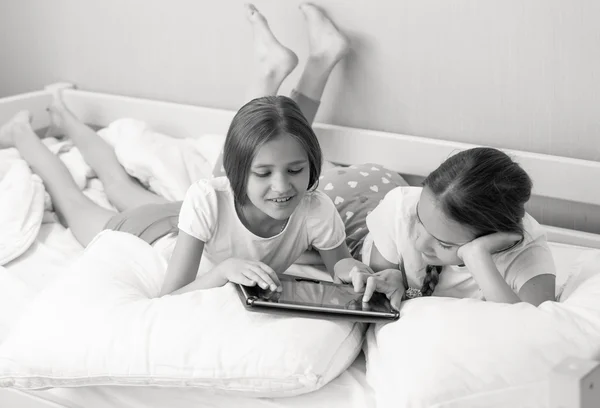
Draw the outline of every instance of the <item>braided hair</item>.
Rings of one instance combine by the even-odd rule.
[[[439,265],[427,265],[425,269],[426,273],[422,286],[420,290],[420,295],[416,296],[431,296],[433,292],[439,281],[439,275],[441,274],[443,267]],[[404,300],[415,297],[409,289],[407,277],[403,259],[401,259],[399,266],[402,274],[403,284],[405,288],[405,292],[402,298]]]

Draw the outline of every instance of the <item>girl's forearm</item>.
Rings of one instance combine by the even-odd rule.
[[[177,268],[171,267],[167,270],[167,274],[165,278],[161,292],[161,296],[172,294],[182,289],[195,282],[195,275],[191,274],[181,273]]]
[[[510,287],[501,275],[492,259],[491,255],[487,254],[482,255],[478,254],[477,255],[465,256],[464,260],[465,264],[471,272],[475,280],[483,292],[484,296],[487,301],[491,301],[503,303],[519,303],[521,300]]]
[[[199,277],[190,283],[171,293],[172,295],[187,293],[196,290],[208,289],[223,286],[229,281],[216,271],[212,270],[211,271]]]

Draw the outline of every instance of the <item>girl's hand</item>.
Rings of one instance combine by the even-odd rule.
[[[220,263],[213,271],[229,281],[247,286],[253,286],[257,285],[263,289],[280,292],[283,289],[275,271],[267,265],[261,262],[244,260],[235,258],[230,258]]]
[[[490,255],[508,248],[514,245],[522,239],[521,235],[514,233],[499,232],[483,236],[461,246],[457,251],[457,255],[461,260],[465,261],[465,258],[472,256]]]
[[[365,264],[352,258],[345,258],[337,262],[334,267],[334,282],[349,283],[353,282],[352,278],[353,274],[362,274],[369,275],[373,274],[373,270]]]
[[[394,309],[399,310],[405,290],[402,277],[402,272],[396,269],[388,269],[372,274],[366,274],[354,269],[351,273],[352,282],[355,292],[364,292],[363,297],[363,302],[369,302],[375,291],[385,294]]]

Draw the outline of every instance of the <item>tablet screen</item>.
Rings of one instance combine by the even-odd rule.
[[[249,294],[257,297],[261,300],[273,303],[277,303],[294,304],[339,309],[360,310],[387,313],[391,312],[391,306],[387,298],[383,295],[376,292],[368,303],[362,303],[362,293],[356,293],[351,285],[342,285],[299,278],[285,276],[280,279],[282,286],[282,292],[275,292],[265,291],[257,287],[247,288]]]

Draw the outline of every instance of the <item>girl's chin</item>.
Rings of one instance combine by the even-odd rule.
[[[286,202],[280,203],[272,201],[267,201],[265,211],[268,215],[275,219],[287,219],[296,208],[298,203],[295,197],[290,200]]]

